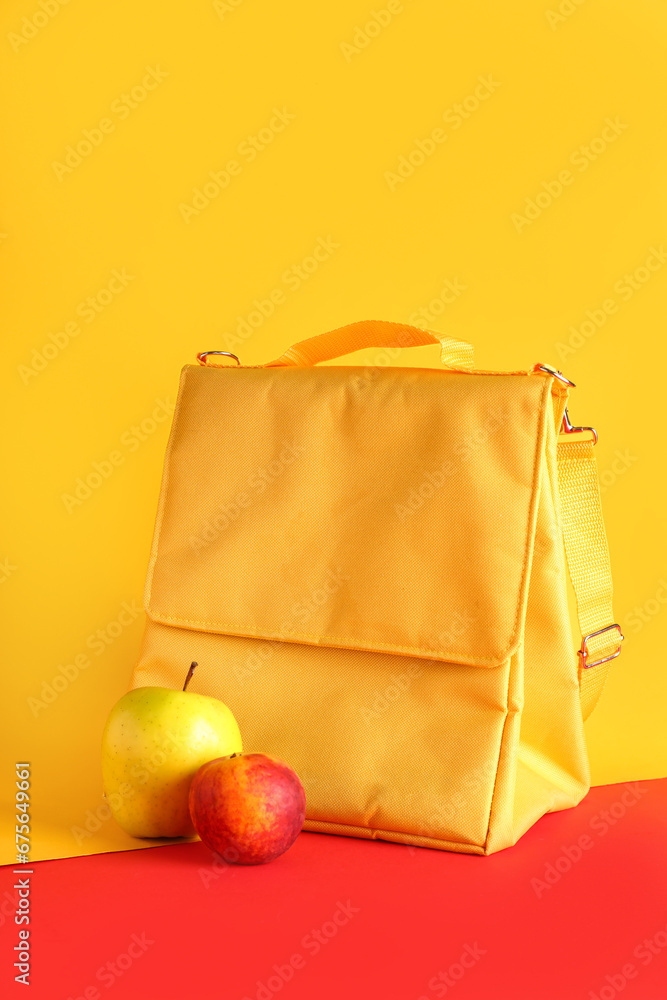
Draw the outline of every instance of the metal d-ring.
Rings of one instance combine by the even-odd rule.
[[[237,356],[229,352],[221,351],[205,351],[197,354],[196,357],[200,364],[206,366],[206,357],[210,355],[222,355],[230,357],[234,359],[239,367],[240,365],[240,361]]]
[[[553,368],[552,366],[544,364],[540,364],[534,367],[538,370],[552,375],[564,384],[570,387],[576,387],[575,383],[574,383],[562,374],[562,372]]]
[[[597,444],[598,438],[597,432],[594,427],[586,426],[575,426],[571,423],[567,409],[567,407],[565,407],[560,430],[560,434],[569,434],[590,431],[593,436],[593,444]],[[549,365],[543,364],[535,365],[535,369],[550,374],[561,382],[569,387],[577,387],[574,383],[566,377],[558,370]]]

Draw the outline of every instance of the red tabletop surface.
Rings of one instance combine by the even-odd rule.
[[[514,847],[487,858],[304,832],[286,854],[269,865],[250,867],[215,865],[210,851],[198,842],[25,865],[32,874],[2,868],[0,946],[0,995],[53,1000],[141,998],[145,1000],[247,1000],[351,998],[421,1000],[486,998],[516,1000],[614,1000],[666,1000],[667,992],[667,779],[596,787],[577,808],[543,817]],[[30,965],[30,989],[13,981],[19,928],[14,919],[16,881],[30,878]]]

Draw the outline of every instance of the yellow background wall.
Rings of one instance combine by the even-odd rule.
[[[251,364],[271,360],[295,341],[363,317],[418,322],[474,343],[482,367],[515,368],[550,361],[577,383],[569,410],[575,423],[595,423],[616,591],[616,614],[628,638],[599,706],[587,724],[594,784],[667,774],[664,655],[667,566],[663,531],[665,470],[662,420],[667,229],[665,108],[667,9],[659,2],[470,2],[338,0],[335,4],[249,0],[181,5],[9,0],[0,14],[5,152],[1,166],[5,339],[1,584],[4,646],[1,796],[10,801],[15,759],[33,762],[34,859],[132,846],[102,809],[98,741],[108,710],[128,686],[142,634],[141,600],[167,436],[180,368],[202,349],[229,349]],[[395,365],[439,365],[437,347],[402,352]],[[317,245],[323,258],[311,274],[301,266]],[[8,833],[1,861],[14,861]],[[368,351],[348,358],[358,365],[373,357]]]

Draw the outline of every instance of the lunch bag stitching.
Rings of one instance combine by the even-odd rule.
[[[485,843],[479,843],[469,840],[448,840],[443,838],[433,837],[428,837],[423,835],[407,833],[399,830],[389,830],[360,826],[358,824],[344,823],[337,823],[333,821],[309,819],[307,817],[304,824],[304,830],[308,830],[307,824],[316,824],[321,826],[345,828],[350,829],[370,831],[378,834],[377,838],[368,837],[362,838],[368,840],[377,839],[385,834],[390,834],[412,838],[411,843],[418,839],[443,844],[465,845],[479,848],[485,850]]]
[[[494,779],[494,783],[491,798],[486,833],[482,847],[487,854],[488,852],[488,842],[490,834],[494,805],[498,788],[499,773],[501,756],[505,740],[510,713],[509,702],[509,695],[513,665],[510,661],[508,672],[507,681],[507,685],[505,693],[505,715],[501,737],[499,742]]]

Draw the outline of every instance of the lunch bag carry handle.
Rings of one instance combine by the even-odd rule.
[[[454,339],[441,333],[395,322],[375,320],[367,320],[353,323],[296,343],[277,359],[263,367],[311,366],[321,362],[331,360],[352,352],[366,348],[407,347],[441,344],[441,363],[448,368],[470,370],[473,366],[473,346],[467,342]]]

